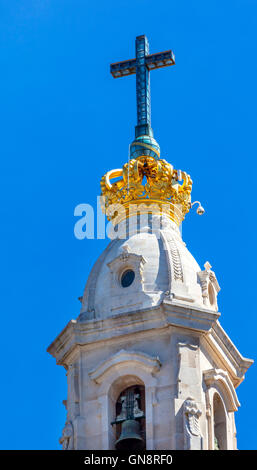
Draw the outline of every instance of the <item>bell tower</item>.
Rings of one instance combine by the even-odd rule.
[[[60,442],[63,449],[100,450],[114,449],[141,450],[192,450],[237,449],[236,432],[234,415],[239,406],[236,390],[253,361],[241,355],[221,326],[217,300],[220,286],[209,261],[201,268],[191,254],[182,239],[179,227],[193,205],[198,204],[197,212],[201,215],[204,211],[199,201],[191,202],[192,180],[186,172],[176,169],[161,157],[159,143],[154,139],[151,124],[150,87],[150,74],[152,70],[176,64],[172,50],[150,55],[147,37],[139,36],[136,40],[136,58],[112,64],[111,73],[114,78],[136,74],[137,123],[128,161],[120,169],[110,170],[101,178],[101,205],[108,219],[113,225],[110,242],[93,267],[87,281],[81,302],[81,311],[77,318],[70,321],[48,348],[48,351],[67,372],[68,389],[65,404],[67,416]]]

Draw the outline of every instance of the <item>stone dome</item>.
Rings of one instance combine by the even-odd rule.
[[[181,237],[178,226],[165,216],[161,218],[153,215],[151,223],[147,223],[137,231],[137,220],[136,215],[119,224],[117,235],[109,244],[93,266],[84,291],[79,320],[94,319],[104,319],[114,315],[153,308],[159,306],[165,298],[175,299],[183,304],[188,304],[200,307],[204,307],[201,277],[201,270],[198,264],[187,248]],[[125,236],[125,231],[129,224],[129,236]],[[217,310],[217,305],[208,305],[212,309]],[[125,284],[122,279],[126,279]]]

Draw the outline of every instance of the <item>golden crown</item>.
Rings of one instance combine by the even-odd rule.
[[[168,217],[179,225],[184,220],[185,214],[191,209],[191,199],[192,181],[189,175],[182,171],[174,169],[173,166],[163,159],[157,159],[150,156],[142,155],[138,157],[130,160],[120,169],[111,170],[104,175],[101,180],[101,202],[102,210],[106,213],[108,220],[112,220],[115,225],[129,216],[139,213],[153,213],[166,214]]]

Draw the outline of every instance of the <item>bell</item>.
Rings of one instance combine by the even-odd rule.
[[[122,428],[121,433],[119,438],[116,442],[115,446],[117,450],[124,450],[139,451],[143,450],[144,446],[144,441],[140,434],[140,426],[139,422],[133,419],[127,419],[122,424]]]

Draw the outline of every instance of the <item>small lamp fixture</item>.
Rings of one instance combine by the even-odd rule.
[[[205,209],[204,209],[199,201],[193,201],[195,202],[191,203],[191,207],[192,209],[193,205],[197,203],[198,205],[198,207],[196,211],[198,215],[203,215],[205,213]]]

